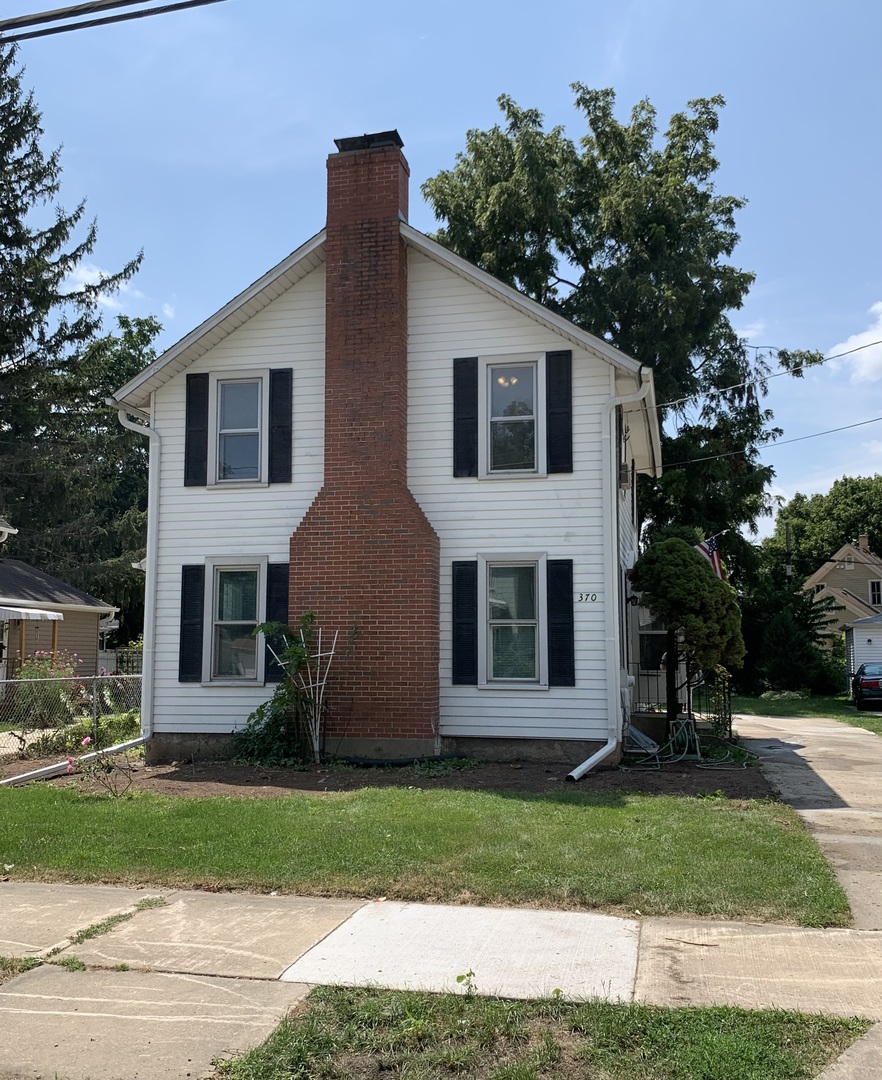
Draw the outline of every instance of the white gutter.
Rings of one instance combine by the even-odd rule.
[[[132,421],[127,414],[132,414],[149,421],[149,415],[137,409],[122,405],[113,398],[107,398],[107,404],[117,408],[119,421],[124,428],[145,436],[150,440],[148,484],[148,514],[146,559],[144,637],[144,649],[142,679],[141,730],[143,739],[149,739],[153,731],[154,674],[155,659],[155,599],[157,578],[159,497],[160,462],[161,458],[161,440],[158,432],[148,424],[139,424]]]
[[[57,764],[47,766],[22,774],[0,780],[0,786],[19,786],[38,779],[44,779],[64,774],[68,771],[70,761],[66,760]],[[97,751],[91,752],[76,758],[76,764],[93,761],[101,757],[131,749],[143,744],[148,740],[143,734],[141,737]]]
[[[605,567],[604,613],[608,700],[607,721],[608,736],[605,745],[566,775],[568,781],[577,781],[614,752],[619,745],[621,732],[621,703],[620,668],[617,644],[618,630],[619,583],[618,564],[618,499],[619,481],[617,463],[613,459],[613,413],[618,407],[644,400],[652,384],[649,379],[644,378],[644,368],[641,364],[638,374],[641,389],[631,394],[612,398],[606,402],[602,414],[602,444],[603,472],[607,481],[604,490],[604,516],[605,532],[604,541]]]

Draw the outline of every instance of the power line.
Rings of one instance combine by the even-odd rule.
[[[167,13],[224,1],[220,0],[176,0],[176,2],[133,12],[114,14],[99,18],[82,20],[43,29],[5,35],[2,42],[15,42],[53,35],[73,30],[94,27],[138,19],[152,15]],[[37,25],[47,22],[73,18],[77,15],[129,6],[146,0],[93,0],[93,2],[17,18],[9,20],[0,20],[0,35],[5,30],[25,26]]]
[[[655,407],[659,409],[684,404],[690,401],[717,396],[752,385],[786,375],[794,375],[793,371],[786,370],[762,377],[752,379],[720,389],[701,392],[682,398],[657,404]],[[881,339],[826,357],[817,363],[809,365],[810,368],[819,367],[828,361],[844,357],[867,348],[882,344]],[[776,353],[783,351],[776,347],[768,346],[747,346],[756,350],[765,349]],[[806,370],[801,367],[795,370]]]
[[[872,419],[790,439],[778,441],[766,444],[760,449],[764,451],[785,445],[819,437],[871,424],[882,421],[882,416]],[[708,461],[719,460],[745,454],[746,450],[742,449],[724,453],[694,458],[672,463],[663,462],[663,468],[668,469]]]
[[[58,21],[83,15],[94,14],[105,10],[130,6],[147,2],[147,0],[91,0],[91,2],[78,4],[54,10],[0,20],[0,31],[7,29],[14,29]]]

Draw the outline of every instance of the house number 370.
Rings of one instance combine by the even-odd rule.
[[[580,592],[577,594],[579,603],[593,602],[597,601],[597,592]]]

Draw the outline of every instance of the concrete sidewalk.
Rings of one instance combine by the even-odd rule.
[[[864,729],[831,720],[737,716],[733,722],[744,746],[758,755],[765,775],[784,801],[795,808],[828,858],[849,900],[856,929],[882,930],[882,737]]]
[[[259,1043],[314,984],[364,985],[463,992],[456,976],[471,972],[470,981],[477,993],[529,998],[559,990],[568,998],[601,998],[668,1005],[725,1003],[751,1008],[779,1007],[882,1019],[882,935],[852,930],[816,931],[779,926],[657,919],[632,920],[585,913],[435,906],[402,903],[0,882],[0,955],[39,958],[49,961],[0,985],[0,1077],[76,1080],[191,1080],[211,1074],[211,1061]],[[834,1080],[878,1077],[879,1041],[868,1040]],[[132,916],[106,932],[71,945],[77,932],[118,914]],[[67,970],[58,963],[75,956],[87,970]],[[859,1060],[869,1054],[871,1072]]]

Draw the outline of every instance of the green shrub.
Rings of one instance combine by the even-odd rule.
[[[90,738],[89,750],[101,749],[137,738],[140,734],[140,712],[136,708],[125,712],[99,717],[95,727],[91,717],[81,718],[76,722],[42,735],[27,746],[27,754],[31,757],[43,757],[55,754],[79,754],[84,752],[83,739]]]
[[[277,693],[273,698],[259,706],[248,718],[244,727],[233,733],[229,747],[231,755],[235,760],[250,764],[291,767],[301,769],[305,768],[308,758],[301,727],[295,709],[291,707],[285,695]]]

